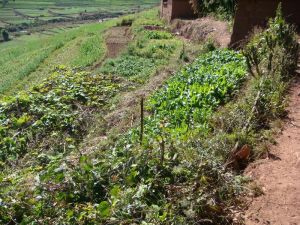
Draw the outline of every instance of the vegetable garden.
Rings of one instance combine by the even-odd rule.
[[[121,133],[109,136],[107,143],[94,146],[92,151],[82,151],[81,142],[94,122],[93,117],[97,113],[104,113],[110,109],[113,97],[126,86],[143,83],[158,70],[169,64],[168,57],[180,59],[182,42],[166,31],[150,31],[145,29],[145,25],[165,26],[151,12],[133,22],[132,30],[137,37],[122,55],[115,59],[111,59],[105,62],[99,75],[59,66],[52,76],[39,85],[16,97],[7,99],[0,104],[1,167],[0,176],[0,223],[43,224],[135,224],[152,225],[163,224],[167,225],[206,224],[242,224],[241,218],[234,218],[234,214],[242,205],[240,197],[246,190],[257,194],[255,189],[247,187],[247,178],[241,175],[240,170],[252,159],[262,153],[262,145],[271,141],[272,122],[284,116],[285,95],[290,78],[290,73],[295,69],[298,46],[293,28],[284,21],[279,10],[275,19],[270,20],[268,29],[254,36],[241,53],[226,49],[210,51],[202,54],[193,62],[186,65],[172,76],[163,87],[153,93],[146,103],[147,114],[143,122],[143,130],[135,127]],[[233,150],[246,145],[251,146],[251,158],[239,158],[231,165]]]
[[[65,204],[66,210],[58,213],[69,213],[69,222],[90,220],[81,213],[90,207],[93,218],[108,222],[108,219],[114,217],[119,220],[134,219],[140,210],[146,223],[148,217],[156,223],[168,220],[172,217],[176,221],[184,220],[183,216],[175,216],[182,209],[174,205],[169,207],[164,196],[167,186],[174,185],[186,185],[194,175],[187,171],[191,165],[179,163],[181,156],[176,157],[176,149],[164,156],[166,162],[162,162],[161,167],[158,168],[160,151],[159,144],[164,140],[167,147],[175,141],[173,137],[165,141],[168,131],[176,132],[178,128],[184,129],[188,124],[193,124],[190,129],[195,130],[197,126],[205,127],[205,122],[214,109],[219,105],[225,103],[239,86],[245,77],[246,69],[244,57],[229,50],[223,50],[209,53],[200,57],[191,65],[185,68],[171,79],[165,87],[151,98],[153,109],[156,109],[154,116],[147,119],[145,135],[148,139],[141,149],[138,140],[138,132],[134,129],[118,141],[116,145],[97,156],[99,162],[93,162],[84,156],[80,157],[80,162],[75,169],[71,169],[69,164],[59,165],[62,161],[48,154],[42,157],[40,166],[44,167],[40,175],[40,182],[35,193],[28,193],[31,198],[38,195],[47,201],[57,201],[61,198],[56,204]],[[40,87],[34,88],[37,92],[26,101],[22,97],[12,101],[12,103],[2,107],[3,115],[10,111],[10,120],[6,118],[1,121],[16,121],[15,123],[8,123],[2,133],[9,134],[19,141],[14,144],[3,146],[12,146],[3,154],[9,156],[11,151],[16,155],[25,149],[20,139],[27,143],[29,138],[39,134],[39,147],[46,147],[40,145],[43,134],[49,141],[49,137],[54,137],[58,143],[52,149],[56,154],[74,149],[76,145],[73,140],[78,140],[77,134],[83,134],[80,124],[84,123],[82,114],[79,112],[86,111],[82,107],[104,104],[103,99],[109,98],[115,90],[113,86],[108,89],[110,81],[103,83],[103,77],[90,77],[91,81],[83,74],[74,81],[78,74],[73,75],[63,69],[56,72],[52,79],[58,77],[54,83],[46,83]],[[83,200],[89,202],[90,206],[85,204],[76,210],[68,209],[68,204],[76,204]],[[54,195],[48,192],[49,182],[62,188]],[[43,213],[50,214],[52,210],[46,208],[55,203],[41,203],[45,200],[40,199],[38,204],[43,204]],[[21,111],[31,112],[16,117],[18,109],[11,110],[17,101]],[[71,185],[68,176],[78,181],[74,183],[89,182],[80,187]],[[100,85],[88,90],[83,88],[98,80]],[[187,119],[183,118],[186,112],[197,112],[194,117]],[[20,129],[25,136],[15,136]],[[195,104],[194,98],[202,99],[199,104]],[[94,96],[100,91],[109,90],[101,95]],[[151,153],[145,159],[145,152],[151,149]],[[225,191],[224,195],[233,195],[232,191]],[[219,190],[210,198],[217,198]],[[205,208],[201,214],[208,213],[209,209]],[[43,105],[48,106],[45,113],[42,109]],[[33,210],[29,209],[25,213],[33,214]],[[136,199],[135,203],[126,202],[132,199]],[[34,109],[39,105],[39,113]],[[144,160],[150,161],[143,166]],[[101,179],[94,183],[97,176]],[[41,129],[35,129],[38,123]],[[168,211],[160,215],[163,209]],[[114,174],[117,178],[112,182]],[[230,182],[234,182],[234,178],[230,178]],[[180,131],[181,135],[187,131]],[[213,207],[220,207],[216,203]],[[76,188],[83,189],[77,192]],[[14,140],[6,137],[6,140]],[[72,78],[73,84],[69,83]],[[159,98],[165,96],[164,100]],[[68,111],[73,108],[72,113]],[[62,168],[57,170],[56,166]],[[31,121],[32,126],[28,126]],[[57,199],[56,195],[61,196]]]
[[[94,75],[84,72],[68,70],[64,67],[60,67],[45,81],[40,85],[33,87],[31,91],[21,94],[6,101],[0,104],[0,150],[0,159],[3,163],[7,161],[15,161],[27,153],[28,149],[34,150],[39,149],[43,151],[47,150],[47,154],[72,150],[85,134],[85,128],[87,125],[91,112],[97,108],[104,107],[108,100],[115,94],[118,89],[118,80],[100,75]]]

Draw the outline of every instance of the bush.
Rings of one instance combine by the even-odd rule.
[[[205,16],[209,14],[213,14],[225,19],[229,19],[233,17],[235,12],[236,4],[236,0],[190,0],[190,2],[195,12],[196,13],[201,16]]]
[[[10,39],[9,38],[9,34],[7,30],[3,29],[1,33],[2,33],[3,40],[5,41],[9,41]]]
[[[119,21],[117,24],[117,26],[131,26],[134,21],[134,18],[123,18],[120,23]]]
[[[276,74],[276,71],[280,73],[282,77],[286,77],[290,75],[295,69],[297,64],[297,60],[298,46],[297,39],[294,27],[286,23],[282,15],[281,8],[281,4],[277,11],[275,19],[270,19],[268,27],[265,31],[258,34],[255,34],[251,41],[247,44],[243,52],[246,57],[249,71],[253,76],[259,76]]]

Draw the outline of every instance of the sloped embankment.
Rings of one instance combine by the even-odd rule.
[[[132,38],[131,31],[129,26],[119,26],[111,28],[107,32],[106,37],[107,53],[106,57],[109,58],[113,58],[117,56],[121,53],[122,50],[124,50]]]
[[[287,119],[282,133],[276,139],[277,144],[270,147],[270,152],[267,158],[263,159],[251,164],[247,169],[245,174],[255,180],[261,186],[264,193],[263,195],[253,200],[246,214],[246,225],[253,225],[276,224],[286,224],[295,225],[299,223],[300,219],[300,135],[300,84],[299,73],[298,76],[290,89],[290,101],[288,109],[288,121]]]
[[[198,42],[204,41],[210,39],[219,45],[223,48],[228,46],[230,42],[231,34],[229,30],[229,25],[225,22],[216,20],[211,17],[206,17],[193,20],[182,20],[178,19],[174,20],[172,24],[172,28],[173,32],[187,39]]]

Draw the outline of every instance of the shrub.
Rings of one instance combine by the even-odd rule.
[[[2,33],[3,40],[5,41],[9,41],[10,39],[9,38],[9,34],[7,30],[5,29],[3,29],[1,33]]]
[[[226,19],[229,19],[233,17],[235,12],[236,4],[236,0],[190,0],[190,2],[195,12],[196,13],[201,16],[205,16],[209,14],[213,14]]]
[[[253,76],[260,76],[274,74],[278,71],[282,77],[286,77],[290,75],[296,68],[297,60],[298,46],[297,39],[294,27],[286,23],[282,15],[281,9],[281,5],[279,5],[276,15],[275,19],[270,19],[268,27],[265,31],[255,35],[252,39],[246,46],[243,52],[246,58],[249,71]]]

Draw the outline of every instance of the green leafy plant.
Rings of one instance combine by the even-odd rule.
[[[113,96],[118,88],[117,80],[101,75],[93,75],[85,72],[73,71],[62,66],[55,71],[51,77],[38,86],[33,87],[31,91],[19,95],[13,98],[0,102],[0,160],[3,161],[16,159],[21,157],[30,149],[48,149],[48,151],[60,152],[73,149],[84,134],[89,117],[89,112],[93,110],[97,107],[104,107],[108,99]]]
[[[156,62],[152,59],[143,58],[136,56],[124,56],[117,59],[107,61],[100,71],[104,73],[105,74],[111,74],[131,78],[129,77],[145,76],[145,74],[149,74],[154,71],[155,71],[156,66]]]
[[[147,39],[158,39],[156,40],[163,39],[169,39],[173,38],[173,35],[171,33],[164,31],[157,30],[156,32],[156,30],[152,30],[152,31],[147,30],[146,33],[146,35],[145,35]]]
[[[167,120],[171,127],[182,126],[192,126],[195,124],[200,124],[204,126],[207,118],[216,107],[226,102],[229,98],[239,86],[245,77],[245,61],[242,55],[237,54],[234,52],[227,50],[221,51],[217,50],[199,57],[194,63],[188,66],[178,73],[172,79],[162,91],[157,93],[151,98],[150,103],[155,116],[160,120]]]

